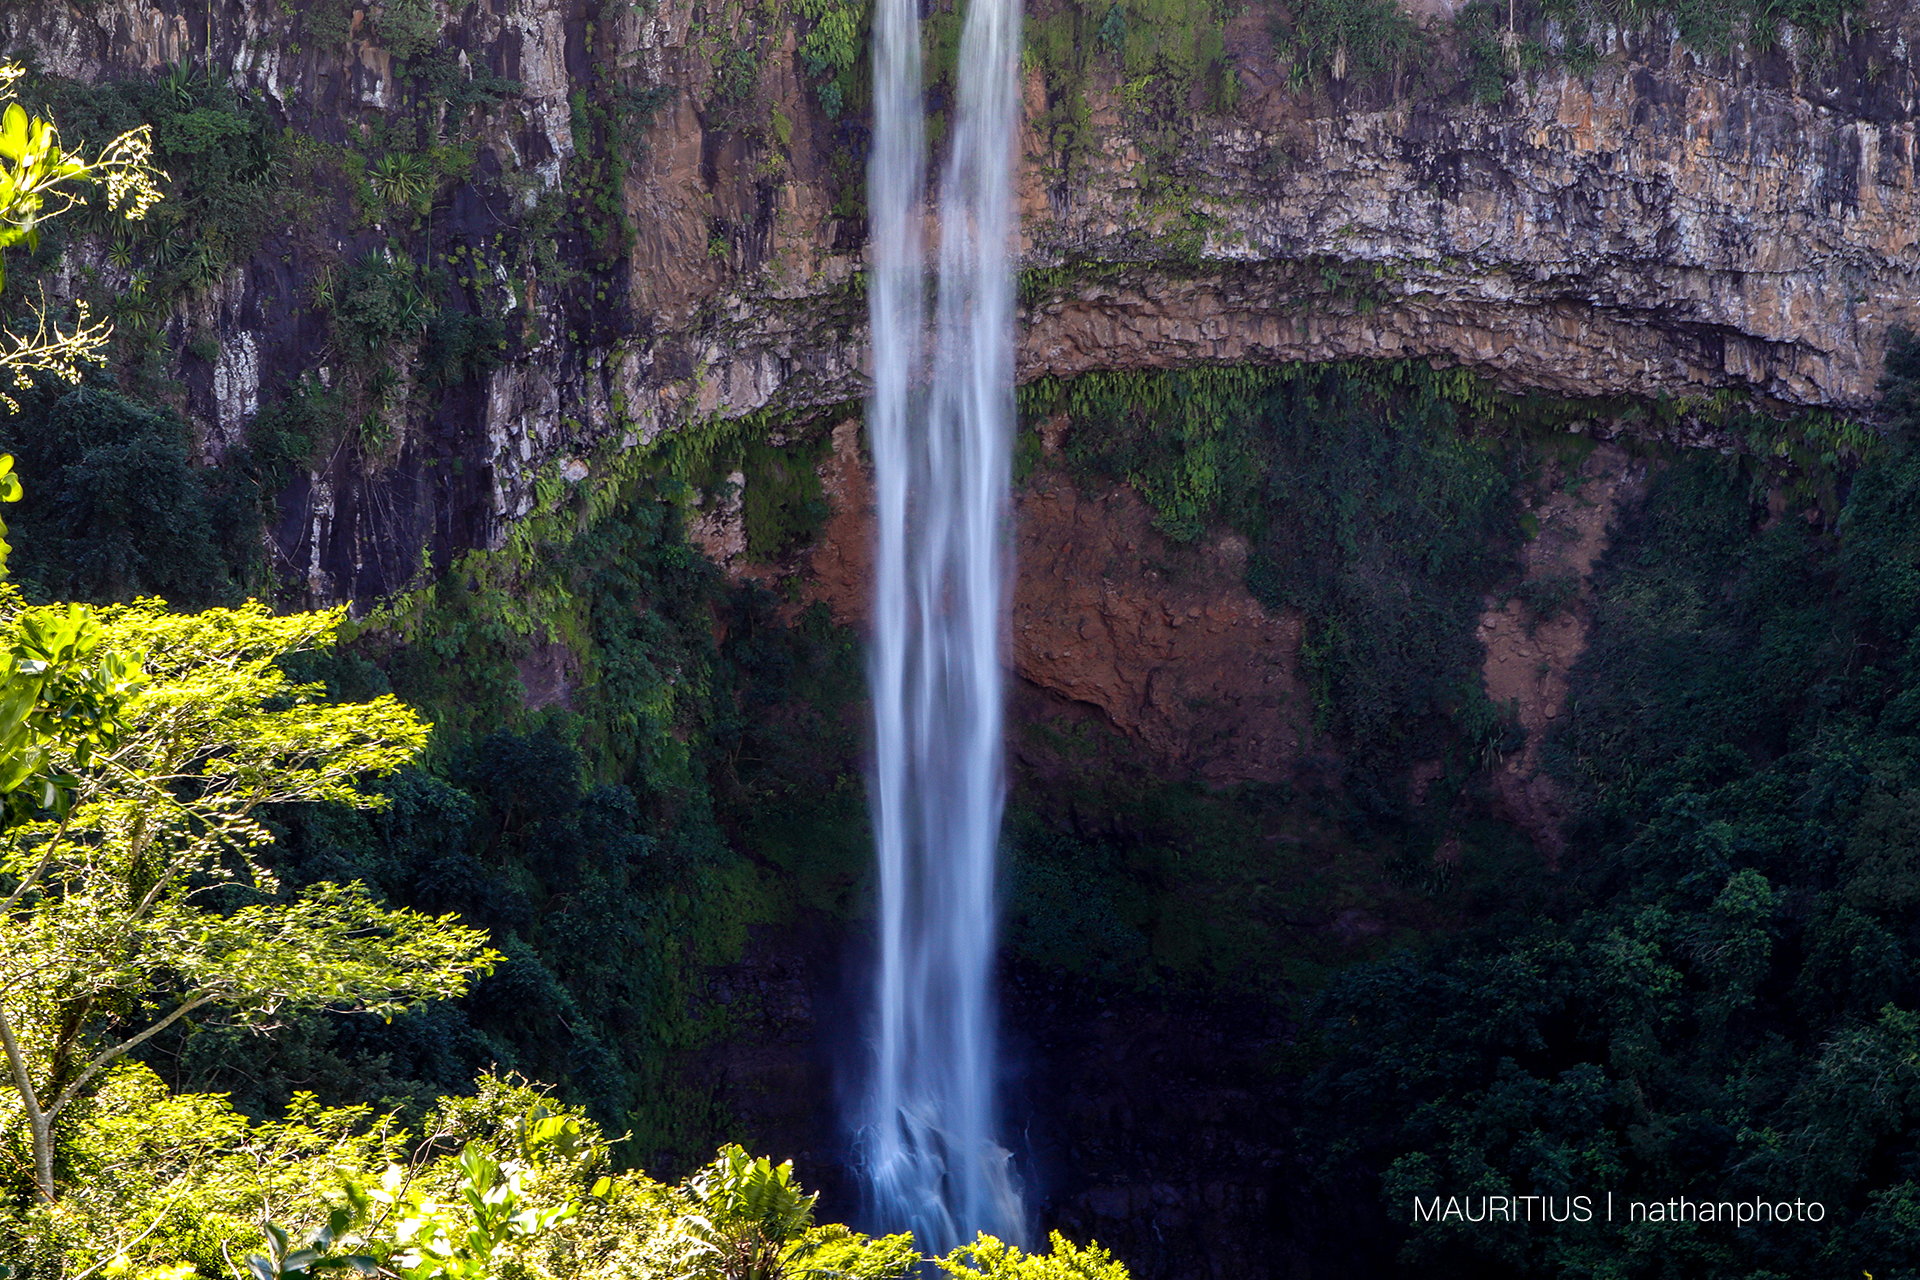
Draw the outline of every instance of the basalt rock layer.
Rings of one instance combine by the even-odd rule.
[[[1592,70],[1509,71],[1504,98],[1484,104],[1469,89],[1441,7],[1421,10],[1432,34],[1420,76],[1402,69],[1368,83],[1297,75],[1268,34],[1279,10],[1253,4],[1224,33],[1240,95],[1229,113],[1129,100],[1116,68],[1093,57],[1084,76],[1084,128],[1049,132],[1045,68],[1028,74],[1022,181],[1020,376],[1215,362],[1411,357],[1467,367],[1508,387],[1582,396],[1729,393],[1767,408],[1867,406],[1890,327],[1920,322],[1914,43],[1920,17],[1887,0],[1835,33],[1702,57],[1662,30],[1605,33]],[[480,114],[472,169],[440,196],[423,231],[338,200],[332,224],[271,226],[255,258],[177,310],[170,329],[180,399],[212,463],[297,376],[337,360],[306,301],[327,265],[404,244],[423,259],[522,223],[541,200],[618,200],[627,240],[596,248],[577,219],[540,230],[547,252],[488,261],[473,304],[519,326],[506,360],[479,387],[413,400],[378,447],[337,448],[284,494],[275,561],[307,602],[372,598],[414,580],[422,556],[497,544],[533,505],[539,472],[758,410],[799,411],[856,400],[865,392],[861,122],[827,113],[798,46],[807,23],[777,10],[720,11],[678,0],[653,8],[579,0],[478,0],[434,10],[463,72],[515,80],[515,92]],[[89,7],[29,0],[0,13],[0,42],[55,74],[87,82],[201,65],[266,102],[289,129],[351,150],[422,103],[410,66],[380,46],[379,6],[356,11],[344,45],[315,42],[297,6],[247,0],[112,0]],[[652,93],[644,140],[609,144],[585,123],[598,98]],[[588,190],[586,175],[600,145],[624,147],[617,193]]]
[[[1242,121],[1205,122],[1177,169],[1210,219],[1199,266],[1110,287],[1083,286],[1035,309],[1023,348],[1029,369],[1063,374],[1098,365],[1103,352],[1132,352],[1136,363],[1420,356],[1473,367],[1507,384],[1575,395],[1675,393],[1727,388],[1788,404],[1866,404],[1890,325],[1911,323],[1916,302],[1914,81],[1909,67],[1868,78],[1861,63],[1790,47],[1764,56],[1703,61],[1674,43],[1621,44],[1591,75],[1541,74],[1493,109],[1450,101],[1395,101],[1375,110],[1325,111],[1275,85],[1251,99]],[[1127,137],[1116,127],[1086,180],[1027,225],[1038,256],[1126,260],[1139,235]],[[1258,82],[1262,69],[1251,49],[1242,72]]]

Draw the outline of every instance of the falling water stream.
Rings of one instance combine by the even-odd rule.
[[[995,1020],[990,984],[994,945],[994,864],[1004,798],[1002,643],[1009,566],[1006,539],[1013,405],[1011,232],[1019,0],[971,0],[962,35],[957,119],[940,193],[937,303],[931,352],[926,341],[925,131],[917,0],[878,0],[875,17],[875,128],[868,183],[872,244],[869,283],[875,385],[868,421],[875,467],[878,540],[871,678],[875,721],[873,808],[881,892],[875,1057],[860,1128],[864,1165],[876,1217],[889,1229],[912,1228],[923,1251],[943,1251],[984,1231],[1012,1241],[1022,1236],[1022,1211],[995,1128]]]

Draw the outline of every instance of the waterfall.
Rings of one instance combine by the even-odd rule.
[[[878,538],[871,672],[875,752],[872,799],[881,895],[875,1055],[859,1137],[875,1216],[889,1229],[912,1228],[922,1251],[944,1251],[981,1231],[1019,1241],[1023,1214],[1009,1174],[1008,1152],[995,1141],[994,863],[1004,799],[1002,646],[1009,564],[1005,541],[1013,409],[1011,245],[1019,0],[971,0],[963,28],[957,122],[941,186],[937,323],[931,352],[926,351],[925,144],[917,0],[878,0],[874,22],[874,139],[869,172],[871,247],[869,289],[875,386],[867,418],[875,467]]]

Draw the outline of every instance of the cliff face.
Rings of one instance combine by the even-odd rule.
[[[827,111],[794,14],[681,0],[455,0],[430,6],[442,71],[490,95],[455,112],[385,43],[383,6],[338,5],[338,38],[315,31],[316,5],[272,0],[17,0],[0,8],[0,51],[30,51],[40,70],[86,84],[206,65],[327,156],[245,259],[171,306],[159,329],[169,391],[215,465],[303,378],[340,387],[350,355],[314,293],[356,263],[404,258],[459,274],[459,311],[502,323],[498,367],[427,391],[414,338],[379,353],[401,392],[368,410],[378,429],[325,442],[280,497],[274,564],[298,603],[366,602],[415,583],[462,549],[501,546],[517,520],[600,468],[675,433],[710,440],[747,414],[833,416],[832,451],[818,473],[832,514],[810,547],[774,566],[750,558],[742,494],[706,506],[694,534],[738,575],[775,579],[855,625],[864,617],[870,562],[867,482],[853,415],[865,385],[861,119]],[[1021,163],[1021,379],[1218,363],[1410,357],[1468,369],[1509,390],[1586,397],[1714,396],[1769,412],[1868,406],[1890,328],[1920,325],[1920,195],[1915,186],[1918,15],[1902,0],[1881,0],[1840,33],[1704,58],[1662,34],[1607,33],[1592,71],[1502,69],[1498,102],[1477,100],[1443,0],[1432,0],[1430,62],[1362,79],[1295,77],[1268,33],[1281,7],[1253,2],[1223,33],[1238,101],[1216,112],[1202,89],[1147,103],[1102,54],[1066,87],[1043,58],[1028,72]],[[1248,542],[1221,529],[1175,544],[1129,487],[1082,485],[1062,455],[1075,423],[1057,418],[1019,495],[1014,766],[1034,792],[1082,780],[1123,751],[1140,774],[1271,796],[1305,775],[1338,773],[1340,744],[1316,726],[1305,617],[1258,603],[1246,584]],[[1387,1237],[1373,1211],[1314,1202],[1272,1064],[1292,1041],[1283,996],[1194,1011],[1180,992],[1091,1004],[1062,966],[1030,957],[1009,966],[1007,1021],[1031,1033],[1029,1093],[1050,1218],[1114,1243],[1146,1274],[1266,1275],[1279,1249],[1319,1250],[1316,1274],[1361,1274]],[[1540,765],[1589,634],[1595,565],[1659,462],[1604,444],[1542,460],[1513,490],[1531,525],[1506,594],[1470,600],[1482,690],[1518,733],[1471,744],[1490,810],[1554,858],[1564,801]],[[1271,933],[1234,946],[1265,961],[1279,936],[1323,973],[1390,941],[1450,928],[1456,908],[1426,890],[1474,863],[1460,833],[1483,814],[1445,799],[1462,766],[1409,748],[1410,763],[1379,790],[1432,820],[1403,867],[1343,831],[1285,813],[1219,837],[1220,893],[1141,924],[1156,957],[1198,965],[1215,925],[1269,913]],[[846,932],[837,916],[823,941],[757,935],[749,961],[710,984],[765,1006],[687,1068],[758,1136],[796,1150],[824,1142],[834,960]],[[383,159],[456,140],[470,159],[416,214],[368,200],[353,181]],[[517,663],[526,710],[566,704],[581,658],[554,640]],[[125,285],[104,242],[81,236],[53,293],[87,270]],[[1141,881],[1201,882],[1185,830]],[[1683,442],[1737,446],[1682,414]],[[1099,836],[1099,798],[1072,819]],[[1266,859],[1274,882],[1234,879]]]
[[[1060,91],[1043,65],[1028,73],[1023,175],[1021,378],[1147,365],[1410,356],[1469,367],[1509,387],[1576,395],[1732,393],[1773,409],[1867,404],[1889,326],[1920,322],[1914,40],[1920,17],[1888,0],[1834,35],[1702,58],[1666,36],[1607,33],[1592,72],[1513,72],[1498,104],[1480,105],[1463,82],[1465,56],[1437,37],[1423,68],[1296,90],[1268,32],[1277,10],[1253,4],[1225,30],[1224,55],[1241,90],[1230,112],[1128,99],[1118,69],[1093,56],[1076,86],[1086,108],[1072,131],[1059,127]],[[778,10],[560,0],[477,0],[432,8],[460,74],[504,77],[518,86],[473,117],[474,164],[438,197],[423,228],[336,197],[330,215],[270,227],[255,257],[175,310],[178,394],[213,461],[295,377],[339,361],[305,298],[326,266],[397,245],[427,259],[519,229],[522,247],[490,258],[470,304],[518,327],[507,360],[479,386],[415,400],[381,449],[337,449],[284,496],[277,561],[310,602],[373,596],[406,584],[422,555],[495,544],[531,503],[541,467],[761,409],[803,409],[859,399],[864,391],[860,121],[828,116],[798,44],[810,23]],[[271,0],[110,0],[90,6],[22,2],[0,12],[0,43],[80,82],[200,65],[264,100],[293,133],[366,154],[398,122],[443,136],[454,122],[427,102],[412,65],[383,47],[380,6],[352,10],[344,43],[316,38],[312,17]],[[595,106],[644,94],[651,116],[619,138],[594,125]],[[620,212],[625,242],[610,247],[589,235],[594,203]],[[193,325],[219,333],[218,352],[186,350]],[[572,214],[538,222],[542,197]]]
[[[1066,373],[1120,350],[1141,363],[1417,355],[1476,368],[1506,383],[1572,395],[1682,393],[1726,388],[1790,404],[1863,405],[1871,394],[1888,325],[1911,322],[1916,307],[1914,69],[1863,38],[1841,55],[1792,45],[1760,57],[1702,60],[1674,43],[1617,39],[1592,75],[1541,74],[1491,109],[1453,101],[1396,101],[1375,110],[1333,111],[1289,93],[1262,61],[1251,14],[1241,73],[1258,86],[1239,120],[1205,121],[1177,168],[1210,218],[1201,268],[1114,289],[1080,289],[1036,311],[1025,347],[1029,368]],[[1116,120],[1087,181],[1053,199],[1050,219],[1028,222],[1035,253],[1127,258],[1140,222],[1127,178],[1130,142]],[[1325,278],[1345,274],[1356,301],[1329,297]]]

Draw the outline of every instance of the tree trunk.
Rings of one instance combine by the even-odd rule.
[[[43,1110],[33,1088],[26,1060],[4,1009],[0,1009],[0,1044],[4,1046],[14,1084],[22,1099],[22,1107],[29,1126],[32,1144],[36,1191],[44,1202],[51,1203],[56,1199],[52,1168],[53,1144],[51,1130],[51,1116]]]

